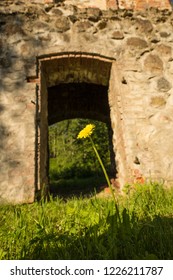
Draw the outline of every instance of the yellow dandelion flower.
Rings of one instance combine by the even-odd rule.
[[[86,124],[86,127],[80,131],[77,137],[77,139],[87,138],[88,137],[92,134],[95,127],[96,126],[92,124],[88,124],[87,126]]]

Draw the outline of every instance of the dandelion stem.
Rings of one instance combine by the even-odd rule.
[[[111,192],[111,194],[115,203],[116,213],[117,213],[117,217],[121,223],[121,221],[120,214],[118,204],[115,197],[113,189],[111,184],[107,173],[103,163],[98,152],[94,143],[91,137],[91,133],[92,134],[95,127],[96,126],[92,124],[88,124],[84,129],[80,131],[77,137],[79,139],[85,138],[89,137],[90,140],[95,153],[98,160],[101,166],[102,170],[104,174],[108,185]]]
[[[102,169],[105,176],[106,180],[111,192],[113,198],[116,203],[116,201],[115,197],[112,186],[110,182],[109,178],[103,163],[98,152],[94,143],[90,135],[89,138],[92,144],[93,149],[97,157]]]

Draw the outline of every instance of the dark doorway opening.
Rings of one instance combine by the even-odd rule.
[[[88,118],[105,122],[107,123],[110,122],[110,110],[108,102],[108,98],[107,94],[108,90],[107,86],[100,85],[88,83],[61,83],[56,86],[48,88],[48,120],[49,126],[59,121],[71,118]]]

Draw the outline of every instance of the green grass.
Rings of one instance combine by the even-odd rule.
[[[137,186],[135,190],[126,189],[126,195],[118,197],[118,212],[116,209],[114,203],[111,199],[105,199],[94,196],[89,198],[80,198],[73,197],[66,201],[66,202],[58,198],[52,199],[48,202],[36,202],[30,205],[0,206],[0,259],[65,259],[69,260],[76,259],[87,259],[89,260],[108,259],[173,259],[173,189],[169,189],[165,190],[163,186],[156,183],[152,183],[147,185]]]

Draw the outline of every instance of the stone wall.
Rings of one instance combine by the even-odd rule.
[[[113,142],[120,185],[134,181],[139,174],[147,179],[165,180],[168,184],[173,182],[173,147],[171,139],[173,139],[173,91],[172,87],[173,73],[173,59],[172,55],[173,39],[173,18],[171,9],[159,11],[155,9],[141,10],[108,9],[88,8],[80,8],[71,4],[57,3],[43,4],[43,1],[14,1],[3,1],[3,5],[0,5],[0,153],[0,203],[18,203],[33,202],[36,193],[47,180],[47,147],[45,148],[47,141],[48,114],[46,97],[49,93],[49,88],[63,82],[76,82],[78,78],[82,77],[80,82],[86,81],[91,84],[106,85],[108,89],[108,98],[113,136]],[[110,70],[103,75],[107,62]],[[77,76],[71,72],[82,73]],[[169,1],[161,1],[167,5]],[[66,66],[71,64],[71,68]]]
[[[170,1],[168,0],[161,0],[163,1],[157,0],[131,0],[133,1],[125,0],[118,0],[114,2],[116,2],[118,3],[118,7],[122,9],[127,9],[142,10],[147,9],[153,7],[153,8],[164,9],[170,9]]]
[[[22,0],[18,1],[8,0],[0,0],[1,3],[2,1],[4,5],[5,4],[4,2],[12,3],[17,2],[19,6],[21,3],[40,4],[54,4],[63,3],[67,5],[74,5],[78,7],[78,8],[95,7],[105,10],[110,8],[115,9],[120,9],[143,10],[151,8],[156,8],[160,10],[169,9],[171,9],[170,0],[119,0],[25,0],[27,1]]]

